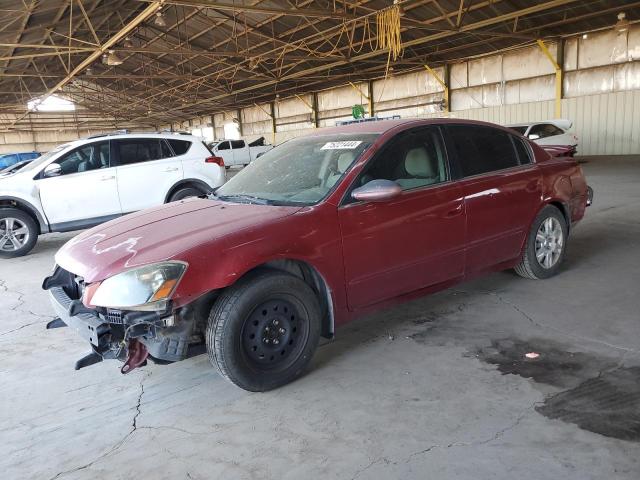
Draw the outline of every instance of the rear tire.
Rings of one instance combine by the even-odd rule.
[[[23,256],[30,252],[36,244],[39,231],[38,226],[33,218],[28,214],[20,209],[12,208],[2,208],[0,211],[0,258],[13,258]]]
[[[173,193],[169,200],[171,202],[182,200],[187,198],[196,197],[203,195],[204,193],[200,190],[194,187],[186,187],[180,189]]]
[[[316,296],[310,287],[298,277],[282,272],[266,270],[249,276],[223,292],[212,307],[206,331],[206,345],[210,361],[226,379],[245,390],[259,392],[275,389],[292,381],[301,375],[312,357],[320,338],[321,311]]]
[[[517,274],[527,279],[545,279],[556,275],[559,271],[565,255],[568,236],[568,230],[566,221],[563,215],[555,206],[547,205],[538,214],[531,227],[526,243],[521,261],[514,269]]]

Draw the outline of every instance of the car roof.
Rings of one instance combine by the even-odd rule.
[[[188,135],[168,132],[169,133],[157,133],[153,132],[145,133],[144,132],[136,133],[131,133],[120,133],[116,134],[106,133],[102,135],[99,134],[71,141],[64,144],[72,148],[94,142],[106,140],[134,138],[161,138],[190,141],[198,143],[203,141],[199,138],[192,135]]]
[[[351,133],[363,133],[382,134],[395,129],[401,129],[411,128],[417,126],[428,125],[461,124],[481,126],[487,126],[501,129],[505,129],[505,127],[495,124],[487,122],[454,118],[437,117],[435,118],[426,118],[422,119],[418,118],[397,119],[370,121],[325,128],[320,132],[311,135],[337,134],[340,133],[346,134]]]
[[[135,138],[163,138],[194,141],[202,141],[197,137],[183,133],[165,132],[131,132],[127,133],[110,133],[98,134],[83,138],[82,141],[107,138],[112,139]]]

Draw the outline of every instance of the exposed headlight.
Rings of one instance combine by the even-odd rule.
[[[119,309],[154,311],[161,311],[166,309],[167,303],[187,268],[187,264],[180,262],[162,262],[133,269],[113,276],[101,282],[94,294],[87,300],[91,305]]]

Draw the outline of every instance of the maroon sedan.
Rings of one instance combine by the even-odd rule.
[[[68,242],[56,255],[56,269],[44,282],[58,316],[47,328],[71,325],[90,343],[93,352],[76,363],[76,369],[109,358],[124,361],[123,374],[150,360],[167,364],[205,351],[223,376],[242,388],[253,391],[271,390],[298,377],[310,360],[321,336],[332,338],[335,328],[358,316],[398,301],[434,292],[483,273],[512,268],[523,277],[539,280],[556,274],[561,266],[569,233],[583,216],[590,197],[581,168],[570,158],[556,158],[511,130],[480,122],[438,119],[370,122],[320,130],[309,136],[294,139],[263,155],[208,198],[185,200],[126,216],[86,231]]]

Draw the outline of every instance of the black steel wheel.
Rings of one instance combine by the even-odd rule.
[[[242,339],[243,352],[253,364],[256,369],[262,369],[266,371],[286,369],[289,363],[296,358],[303,347],[305,340],[308,336],[309,322],[299,311],[295,304],[295,299],[276,298],[263,303],[255,308],[244,324]]]
[[[246,390],[253,391],[268,391],[290,382],[300,375],[309,362],[319,341],[321,317],[319,304],[314,291],[302,279],[283,272],[266,270],[249,276],[223,292],[212,308],[207,327],[206,343],[210,360],[226,379]]]

